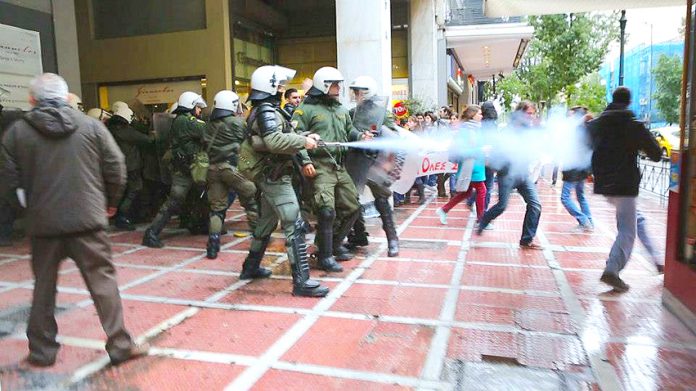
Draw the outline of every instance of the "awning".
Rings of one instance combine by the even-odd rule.
[[[540,15],[613,10],[618,10],[636,8],[643,8],[686,5],[686,0],[484,0],[484,5],[485,15],[489,17],[505,17],[531,15]]]
[[[445,33],[448,48],[453,49],[467,74],[471,74],[478,79],[487,79],[494,75],[509,73],[515,68],[533,34],[533,28],[525,23],[504,23],[495,24],[468,26],[456,26],[448,27]]]

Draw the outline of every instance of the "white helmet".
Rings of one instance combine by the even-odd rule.
[[[182,107],[191,110],[195,108],[195,107],[206,108],[207,106],[206,102],[203,100],[202,96],[194,92],[186,91],[179,96],[178,103],[178,107]]]
[[[100,108],[93,108],[89,110],[88,110],[86,114],[91,117],[96,119],[102,121],[106,120],[112,117],[112,114],[105,110]]]
[[[124,107],[126,108],[130,107],[125,102],[121,101],[116,101],[111,104],[111,109],[112,113],[114,113],[120,109]]]
[[[286,85],[294,78],[296,71],[288,68],[276,65],[266,65],[258,68],[254,71],[251,77],[251,88],[252,90],[249,96],[249,99],[254,100],[264,99],[277,94],[279,86]]]
[[[342,83],[344,79],[343,75],[336,68],[330,67],[323,67],[315,72],[313,79],[313,87],[323,94],[328,94],[329,90],[331,86],[334,82]]]
[[[134,112],[127,106],[124,107],[120,105],[113,115],[118,116],[126,120],[129,124],[132,122]]]
[[[358,91],[362,91],[362,97],[365,99],[369,99],[375,96],[377,92],[377,83],[372,77],[368,76],[359,76],[352,81],[349,87],[357,95]]]
[[[225,110],[236,113],[239,107],[239,96],[235,92],[228,90],[222,90],[217,93],[214,98],[214,103],[213,108],[216,109]]]

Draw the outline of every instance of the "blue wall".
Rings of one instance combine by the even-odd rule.
[[[630,108],[638,118],[652,124],[653,128],[664,124],[664,120],[657,108],[654,100],[650,95],[655,93],[656,85],[650,70],[657,64],[662,55],[672,56],[677,55],[683,59],[684,42],[680,41],[671,41],[647,46],[640,46],[626,52],[624,58],[624,85],[631,90],[633,101]],[[602,78],[606,83],[607,101],[611,103],[611,93],[618,86],[619,64],[619,57],[603,64],[599,72]]]

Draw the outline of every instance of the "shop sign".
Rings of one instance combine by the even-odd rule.
[[[42,65],[40,39],[38,32],[18,28],[11,26],[0,24],[0,73],[33,76],[39,75],[43,72]]]
[[[179,96],[186,91],[192,91],[200,94],[202,92],[200,80],[190,80],[186,81],[161,83],[138,84],[128,85],[108,86],[108,95],[110,103],[117,101],[123,101],[127,103],[137,99],[144,104],[154,104],[171,103],[177,101]]]

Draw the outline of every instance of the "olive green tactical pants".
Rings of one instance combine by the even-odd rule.
[[[216,164],[211,164],[208,171],[208,199],[211,211],[210,217],[209,234],[219,234],[221,230],[223,222],[224,214],[228,207],[228,195],[230,191],[235,191],[239,198],[240,203],[245,210],[249,226],[253,230],[258,219],[258,206],[256,200],[256,187],[253,182],[247,179],[238,172],[237,168],[227,163],[220,163]]]
[[[336,219],[334,226],[340,226],[343,221],[354,214],[360,208],[357,191],[353,181],[343,166],[336,168],[333,162],[329,163],[320,160],[312,162],[318,174],[309,182],[313,193],[314,210],[318,212],[321,208],[335,209]]]
[[[179,171],[173,171],[171,175],[172,184],[171,185],[169,196],[160,209],[159,212],[150,226],[158,236],[171,217],[184,204],[187,195],[193,184],[193,181],[189,173],[183,173]]]
[[[288,243],[292,241],[297,233],[295,224],[298,219],[300,211],[295,192],[292,186],[291,176],[285,175],[275,182],[267,178],[262,178],[255,183],[259,191],[259,201],[260,205],[259,216],[256,228],[254,232],[254,237],[250,246],[250,251],[261,251],[264,247],[263,241],[271,235],[276,228],[279,220],[286,239],[286,248],[291,264],[295,262],[294,256]]]

